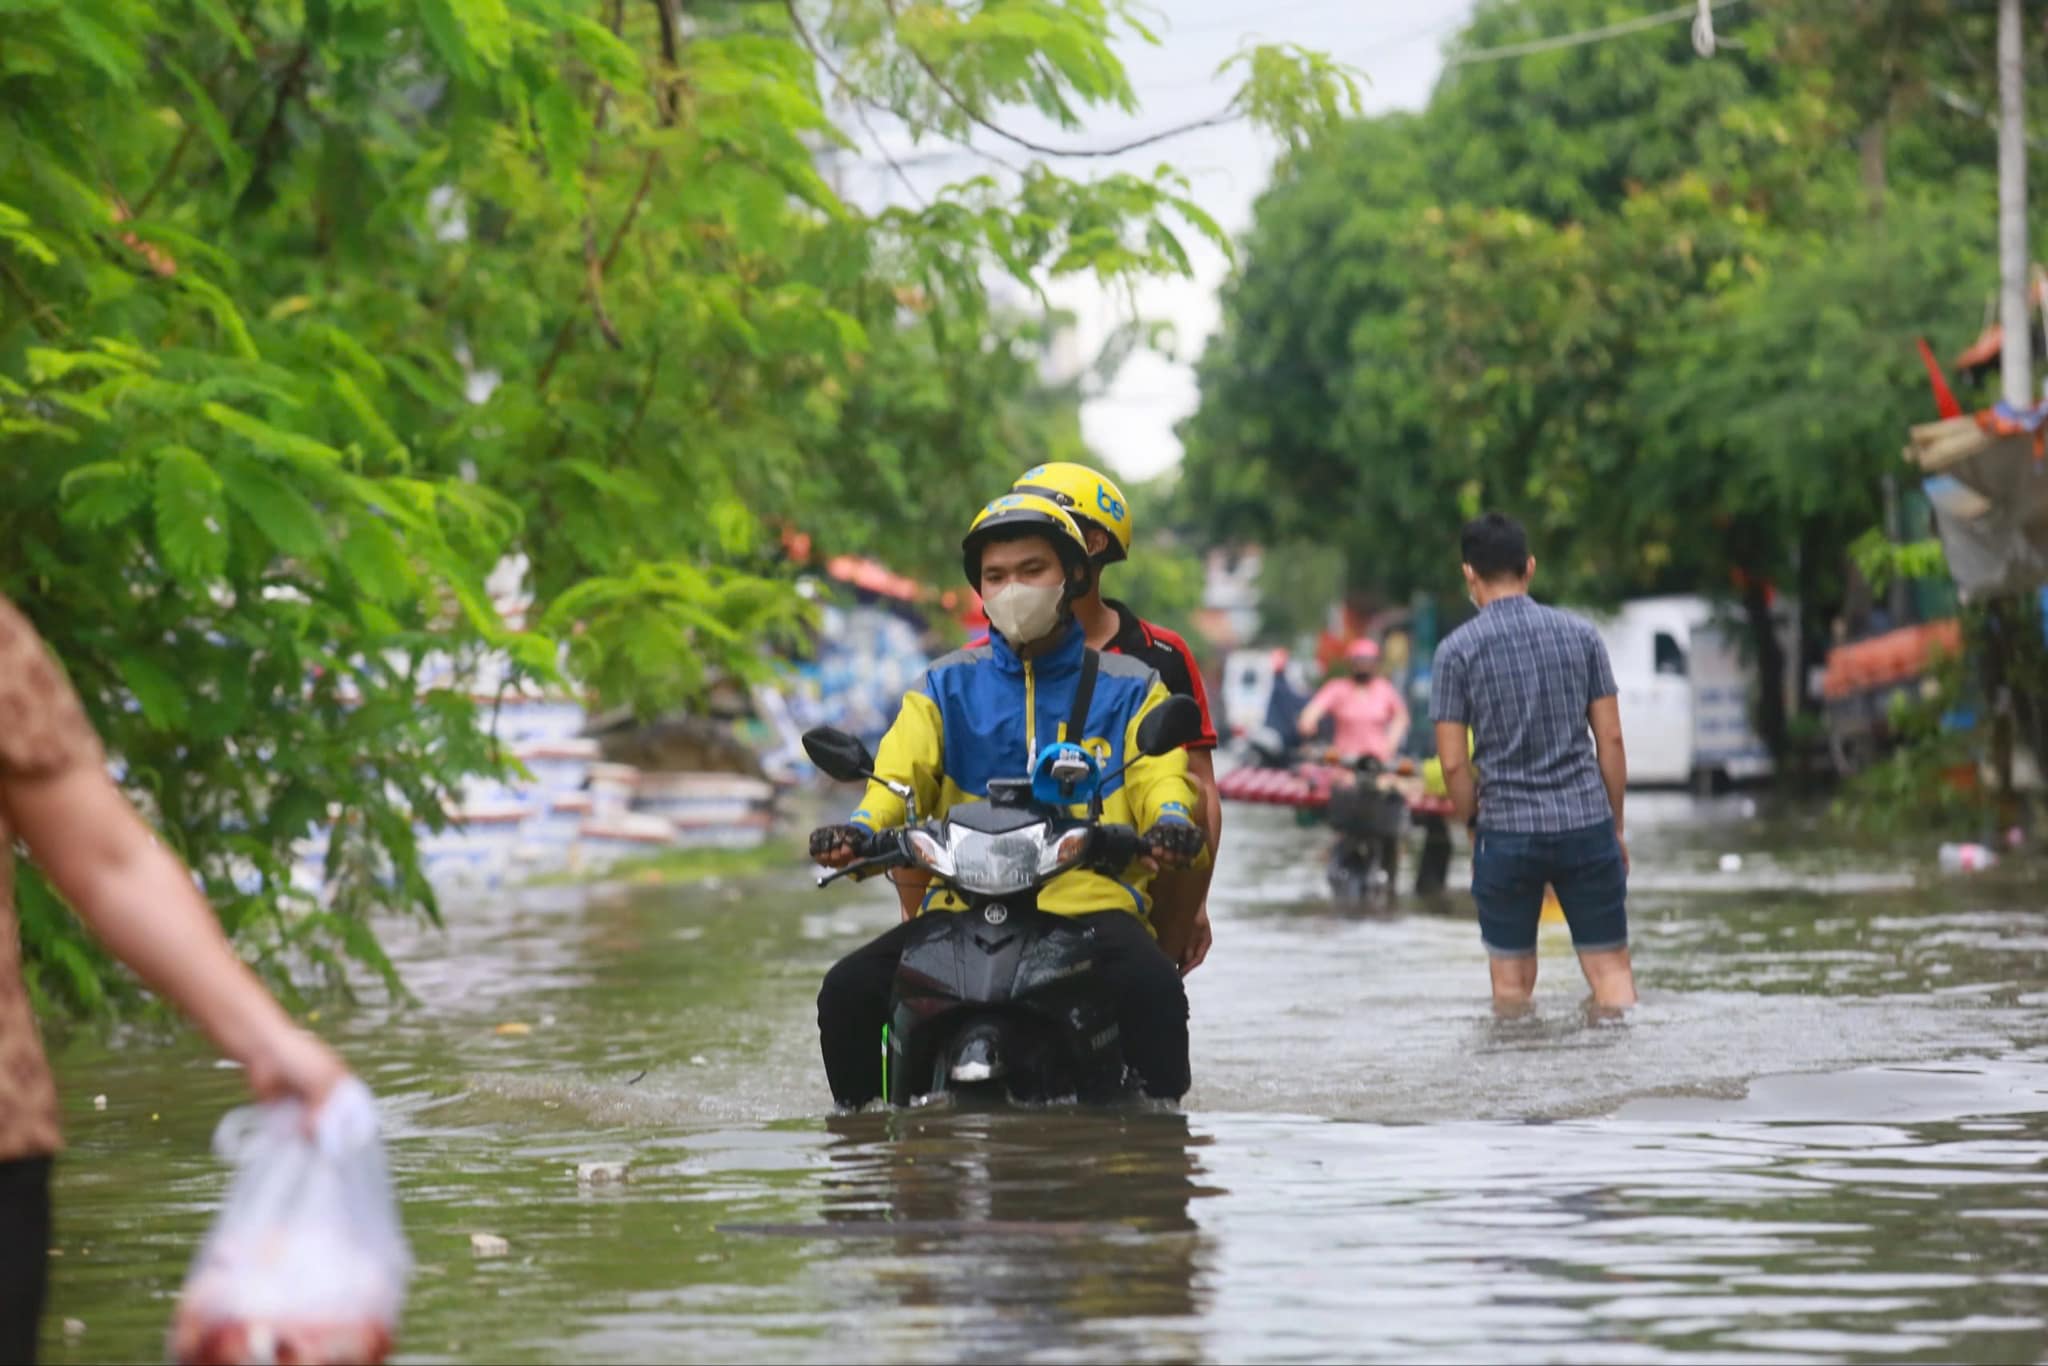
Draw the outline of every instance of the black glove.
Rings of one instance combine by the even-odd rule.
[[[1099,826],[1088,861],[1090,867],[1111,877],[1120,877],[1129,864],[1137,860],[1145,851],[1144,841],[1137,831],[1127,824],[1104,824]]]
[[[1199,828],[1183,820],[1161,820],[1153,825],[1145,834],[1145,852],[1164,867],[1180,867],[1192,862],[1200,855],[1205,843],[1205,836]]]
[[[838,866],[871,856],[875,835],[863,826],[851,823],[844,823],[822,826],[814,829],[809,838],[810,857],[816,862]]]

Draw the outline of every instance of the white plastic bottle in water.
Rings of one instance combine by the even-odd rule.
[[[1940,866],[1944,871],[1957,872],[1975,872],[1994,866],[1997,862],[1997,855],[1990,849],[1980,844],[1972,843],[1963,844],[1945,843],[1940,846],[1938,855]]]

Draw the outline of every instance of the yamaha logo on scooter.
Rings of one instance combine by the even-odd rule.
[[[984,908],[983,916],[987,924],[994,926],[1001,925],[1007,921],[1009,914],[1007,906],[1002,903],[991,903]]]

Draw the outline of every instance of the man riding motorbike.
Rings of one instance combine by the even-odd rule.
[[[1099,579],[1106,566],[1126,559],[1133,539],[1134,512],[1118,486],[1104,474],[1075,462],[1053,462],[1031,467],[1013,483],[1013,491],[1045,496],[1067,511],[1082,531],[1093,570],[1087,589],[1074,597],[1072,608],[1092,648],[1141,660],[1156,670],[1170,693],[1192,697],[1202,710],[1203,736],[1187,747],[1189,777],[1197,791],[1196,820],[1205,833],[1212,859],[1220,846],[1222,806],[1216,786],[1213,753],[1218,741],[1200,669],[1187,642],[1175,632],[1140,618],[1128,605],[1102,596]],[[1162,947],[1186,975],[1203,962],[1213,941],[1205,902],[1214,862],[1202,867],[1164,872],[1155,880],[1153,925]],[[914,915],[925,883],[918,873],[899,873],[898,882],[905,916]]]
[[[1090,650],[1072,604],[1092,587],[1094,571],[1083,532],[1062,508],[1042,495],[1010,493],[989,503],[974,520],[962,545],[966,577],[981,595],[993,629],[986,644],[946,655],[932,665],[881,742],[873,771],[914,791],[920,817],[941,816],[958,803],[985,799],[990,779],[1024,777],[1041,746],[1068,739],[1093,752],[1111,771],[1130,757],[1130,766],[1105,796],[1103,819],[1143,829],[1146,858],[1116,879],[1079,867],[1049,882],[1037,898],[1040,910],[1075,917],[1094,931],[1098,945],[1093,970],[1116,1005],[1125,1060],[1151,1096],[1177,1099],[1189,1086],[1187,1002],[1180,975],[1150,935],[1148,884],[1157,868],[1189,866],[1204,852],[1184,752],[1138,757],[1134,739],[1142,718],[1170,695],[1153,670],[1138,660]],[[881,1036],[898,959],[917,926],[908,919],[832,967],[818,996],[821,1050],[835,1101],[858,1107],[882,1093]],[[813,831],[810,854],[825,867],[843,867],[870,853],[876,833],[904,823],[906,804],[877,780],[847,822]],[[958,911],[962,903],[941,887],[925,894],[919,912]]]
[[[1381,647],[1369,638],[1352,642],[1345,652],[1348,676],[1330,680],[1319,689],[1300,717],[1298,727],[1303,737],[1314,737],[1325,715],[1335,719],[1334,749],[1346,763],[1369,757],[1391,766],[1410,725],[1410,712],[1398,689],[1378,674]]]

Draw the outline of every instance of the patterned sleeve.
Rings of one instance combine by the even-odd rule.
[[[1432,667],[1430,713],[1431,723],[1471,724],[1471,711],[1462,657],[1457,650],[1440,647],[1436,653]]]
[[[102,762],[101,747],[72,687],[34,627],[10,601],[0,597],[0,777],[46,777],[82,762]]]
[[[1588,705],[1595,701],[1618,695],[1618,688],[1611,667],[1609,655],[1604,642],[1596,632],[1588,628],[1584,634],[1589,646]]]

